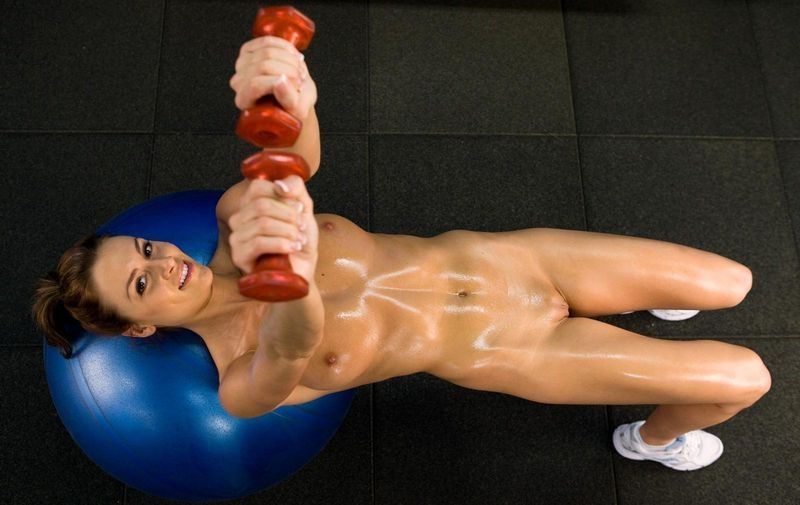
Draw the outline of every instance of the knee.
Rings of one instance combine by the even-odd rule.
[[[761,358],[758,354],[750,350],[751,355],[747,362],[742,366],[742,370],[746,370],[748,375],[748,383],[751,385],[747,389],[747,394],[744,403],[748,405],[752,405],[767,393],[771,388],[771,374]]]
[[[728,300],[729,307],[735,306],[741,303],[750,291],[752,287],[753,280],[751,270],[747,267],[736,262],[735,265],[729,269],[727,269],[721,282],[721,289]]]

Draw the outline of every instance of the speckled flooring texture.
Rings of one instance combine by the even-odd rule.
[[[725,452],[715,464],[696,472],[677,472],[654,462],[624,460],[612,448],[611,435],[617,425],[645,418],[655,405],[548,405],[501,394],[465,389],[421,373],[359,388],[346,419],[326,448],[300,471],[268,489],[230,504],[580,504],[627,505],[800,504],[800,264],[800,31],[800,2],[763,0],[437,1],[300,1],[293,4],[316,22],[318,30],[305,58],[318,87],[322,156],[320,172],[307,184],[317,212],[343,215],[368,231],[429,237],[453,228],[496,232],[545,226],[666,240],[713,252],[747,265],[753,273],[753,289],[740,305],[679,322],[661,321],[644,312],[601,319],[642,335],[668,339],[712,339],[743,345],[756,351],[770,370],[773,388],[758,403],[725,423],[706,429],[724,440]],[[5,0],[0,11],[0,120],[2,249],[0,368],[0,504],[172,504],[134,489],[106,474],[77,447],[57,415],[44,376],[41,339],[28,316],[35,278],[54,268],[59,255],[74,241],[132,205],[165,193],[196,188],[227,188],[241,179],[238,163],[254,149],[233,134],[238,113],[228,84],[240,46],[247,40],[258,2],[223,0],[166,0],[54,2]]]

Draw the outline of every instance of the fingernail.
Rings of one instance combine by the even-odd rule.
[[[302,213],[304,209],[304,206],[302,202],[296,201],[295,204],[296,209],[297,207],[298,212]]]
[[[278,180],[274,182],[281,190],[285,194],[289,192],[289,188],[288,187],[283,181]]]
[[[298,57],[301,60],[299,61],[304,61],[304,54],[300,53],[299,52]]]
[[[298,251],[302,250],[303,246],[301,242],[300,241],[296,241],[295,244],[295,249]]]

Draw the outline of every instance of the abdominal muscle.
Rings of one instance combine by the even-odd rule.
[[[331,214],[319,214],[319,257],[315,278],[325,309],[325,334],[298,386],[282,405],[302,403],[327,394],[394,377],[424,372],[458,383],[468,384],[480,377],[491,377],[491,370],[503,367],[502,358],[517,350],[535,352],[537,328],[544,328],[567,311],[566,304],[538,266],[529,245],[530,230],[496,233],[455,230],[430,238],[405,235],[370,234],[345,218]]]

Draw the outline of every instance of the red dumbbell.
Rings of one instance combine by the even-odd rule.
[[[247,141],[263,148],[276,147],[290,147],[295,143],[302,129],[302,122],[282,109],[272,95],[265,95],[256,102],[255,106],[242,112],[236,127],[237,135]],[[291,6],[261,8],[258,12],[253,28],[253,37],[259,37],[269,35],[282,38],[288,41],[301,51],[307,48],[316,29],[313,21],[292,7]]]
[[[263,254],[257,258],[255,267],[252,273],[239,279],[238,286],[240,293],[248,297],[264,301],[274,302],[288,301],[304,297],[308,294],[309,287],[308,282],[292,270],[288,255],[284,254]],[[294,174],[302,177],[304,181],[310,177],[310,169],[302,157],[293,153],[264,151],[253,155],[243,161],[241,168],[243,175],[248,179],[258,179],[275,180],[282,179]]]

